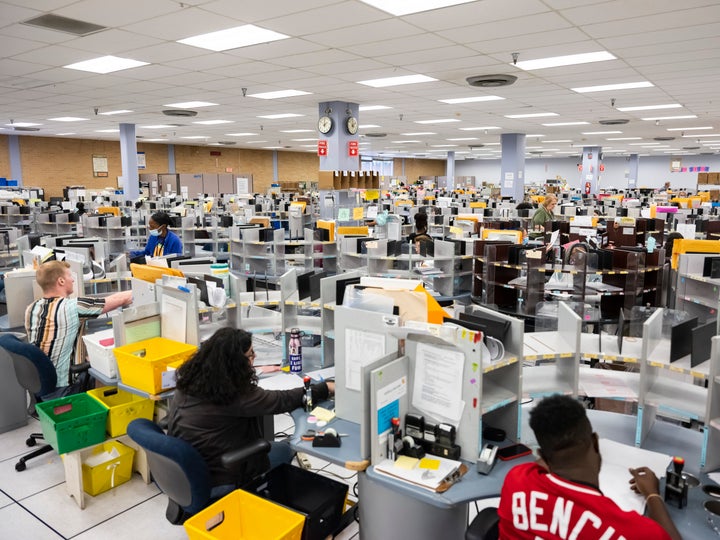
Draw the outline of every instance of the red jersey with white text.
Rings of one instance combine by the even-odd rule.
[[[598,490],[590,486],[566,480],[547,471],[536,463],[526,463],[514,467],[506,476],[502,490],[498,512],[500,519],[500,540],[670,540],[670,536],[657,522],[634,511],[625,511]]]

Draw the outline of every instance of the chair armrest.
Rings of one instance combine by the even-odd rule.
[[[271,446],[270,442],[264,439],[258,439],[240,448],[222,454],[221,459],[221,463],[225,469],[232,470],[245,460],[256,455],[267,454],[270,450]]]
[[[499,530],[498,528],[499,520],[496,507],[487,507],[480,511],[475,517],[466,531],[465,540],[490,540],[498,538]]]
[[[76,364],[71,364],[69,369],[70,373],[71,374],[75,375],[80,373],[87,372],[91,366],[89,362],[82,362],[84,363]]]

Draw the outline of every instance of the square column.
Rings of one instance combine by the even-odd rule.
[[[517,203],[523,200],[524,192],[525,147],[526,135],[517,133],[501,134],[501,147],[502,151],[501,160],[501,173],[500,184],[502,196],[511,196]]]
[[[120,133],[120,145],[123,185],[125,200],[137,200],[139,196],[139,181],[137,157],[137,144],[136,139],[135,124],[129,124],[119,123]]]
[[[581,177],[581,189],[583,193],[590,194],[595,194],[598,192],[600,179],[599,170],[601,147],[597,146],[583,147],[583,153]]]
[[[359,104],[342,101],[318,103],[318,140],[321,145],[323,140],[326,145],[326,155],[319,155],[319,170],[347,170],[356,171],[360,169],[360,160],[359,153],[351,157],[348,144],[351,140],[359,144],[359,136],[356,129],[353,134],[347,119],[354,118],[355,122],[359,122]],[[322,121],[327,125],[326,117],[330,119],[330,128],[325,134],[320,131]]]

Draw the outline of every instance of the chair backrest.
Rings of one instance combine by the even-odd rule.
[[[186,441],[165,434],[159,426],[147,419],[136,419],[129,423],[127,432],[128,436],[146,451],[151,472],[160,489],[173,501],[189,514],[193,514],[203,509],[210,500],[211,488],[211,478],[206,464],[200,453]]]
[[[18,383],[38,399],[55,392],[57,385],[57,376],[54,365],[41,349],[34,345],[22,341],[12,334],[0,334],[0,348],[4,349],[11,357]]]

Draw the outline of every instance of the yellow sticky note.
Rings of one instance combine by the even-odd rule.
[[[335,414],[334,411],[329,410],[319,406],[314,408],[310,414],[314,416],[319,420],[323,421],[328,422],[335,418]]]
[[[419,468],[422,469],[437,470],[440,466],[440,461],[436,459],[427,458],[423,458],[419,464]]]
[[[400,455],[394,463],[395,467],[405,470],[410,470],[414,469],[417,465],[419,461],[417,458],[413,458],[408,456],[404,456]]]
[[[353,209],[353,219],[356,220],[362,220],[363,218],[363,207],[356,207],[354,208]]]

